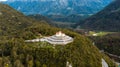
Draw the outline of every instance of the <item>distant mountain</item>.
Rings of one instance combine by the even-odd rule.
[[[104,9],[98,13],[85,20],[83,23],[84,23],[83,26],[84,28],[92,30],[96,30],[109,31],[120,31],[120,0],[115,0],[114,2],[109,5]]]
[[[67,66],[78,67],[102,67],[102,63],[103,65],[107,64],[110,67],[115,67],[115,65],[110,58],[103,54],[99,52],[99,51],[92,43],[88,38],[76,33],[65,29],[61,29],[53,27],[42,21],[40,22],[37,21],[32,19],[25,16],[21,13],[15,10],[7,5],[3,4],[0,4],[0,62],[1,60],[0,65],[2,67],[66,67],[67,64]],[[26,40],[37,38],[45,37],[53,35],[58,31],[62,30],[64,33],[72,37],[74,40],[73,42],[66,45],[55,45],[46,42],[42,42],[26,43],[25,40],[28,39]],[[15,34],[12,34],[13,33]]]
[[[79,14],[83,14],[81,15],[88,14],[93,14],[101,10],[102,9],[112,1],[113,0],[9,0],[5,2],[14,8],[22,12],[23,12],[23,13],[28,15],[29,14],[37,14],[48,15],[52,15],[50,14],[55,15],[64,15]]]
[[[32,15],[36,14],[40,14],[46,16],[55,21],[68,22],[77,22],[81,20],[85,19],[90,16],[96,13],[102,9],[112,1],[113,0],[9,0],[4,3],[6,3],[17,10],[24,13],[24,14],[28,15],[32,14]]]

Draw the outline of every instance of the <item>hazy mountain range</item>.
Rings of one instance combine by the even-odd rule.
[[[102,9],[112,1],[113,0],[9,0],[5,2],[14,8],[24,13],[25,14],[37,14],[48,15],[52,15],[50,14],[55,15],[53,14],[58,15],[64,15],[77,14],[81,15],[88,14],[90,15],[95,13],[101,10]]]

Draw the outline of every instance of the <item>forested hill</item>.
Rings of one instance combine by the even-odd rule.
[[[34,24],[35,23],[39,23],[39,24],[43,22],[40,22],[33,20],[29,18],[28,18],[21,13],[12,8],[7,5],[0,3],[0,35],[3,35],[1,36],[5,35],[9,35],[13,33],[14,33],[19,30],[23,30],[23,29],[28,27]]]
[[[102,36],[94,37],[90,37],[92,40],[93,38],[93,40],[96,44],[96,45],[99,49],[104,51],[105,52],[117,61],[120,62],[120,61],[119,57],[116,56],[120,56],[120,49],[119,51],[120,47],[119,48],[120,44],[120,36],[119,38],[120,34],[120,33],[110,33],[112,34],[107,34],[107,35],[100,37]]]
[[[68,62],[74,67],[100,67],[102,66],[101,61],[102,63],[102,57],[108,63],[109,67],[113,67],[115,66],[110,58],[109,58],[103,54],[102,55],[99,51],[92,43],[89,39],[74,32],[68,30],[56,28],[49,25],[42,21],[39,22],[32,19],[26,17],[22,14],[8,6],[3,4],[0,4],[0,43],[0,66],[5,67],[66,67],[66,63]],[[30,43],[26,43],[25,40],[28,39],[40,38],[40,34],[43,38],[45,36],[49,36],[54,34],[58,31],[62,30],[64,33],[74,38],[74,42],[68,44],[64,46],[57,45],[55,46],[46,42]]]
[[[0,4],[0,35],[6,34],[9,33],[9,34],[19,29],[19,30],[24,28],[32,24],[32,22],[29,18],[29,21],[27,17],[25,20],[25,16],[21,13],[15,10],[7,5],[3,4]]]
[[[83,24],[84,22],[83,27],[88,29],[95,30],[110,31],[120,31],[120,0],[116,0],[113,2],[104,9],[98,13],[87,19],[83,22]]]

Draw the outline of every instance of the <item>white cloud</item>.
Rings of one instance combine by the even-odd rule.
[[[8,1],[6,0],[0,0],[1,1]]]

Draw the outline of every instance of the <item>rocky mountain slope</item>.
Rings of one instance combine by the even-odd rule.
[[[96,13],[102,9],[112,1],[113,0],[7,0],[9,1],[4,2],[8,4],[17,10],[24,13],[24,14],[28,15],[33,14],[31,15],[39,14],[49,17],[51,20],[63,22],[73,22],[77,23],[78,21],[83,20],[90,16],[91,16],[91,15]]]
[[[87,14],[88,16],[88,14],[90,15],[95,13],[101,10],[102,9],[112,1],[113,0],[8,0],[6,3],[18,10],[24,13],[25,14],[37,14],[48,15],[52,15],[50,14],[55,15],[65,15],[78,14],[82,15]]]

